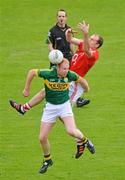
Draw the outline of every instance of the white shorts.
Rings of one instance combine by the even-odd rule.
[[[80,84],[81,83],[74,82],[72,82],[70,83],[69,94],[71,102],[76,102],[77,99],[83,94],[84,90]]]
[[[56,105],[55,105],[48,102],[47,102],[43,111],[43,114],[41,120],[42,122],[46,122],[53,123],[57,121],[55,120],[59,117],[61,118],[69,116],[73,116],[73,114],[71,106],[70,101],[68,101],[62,104]]]

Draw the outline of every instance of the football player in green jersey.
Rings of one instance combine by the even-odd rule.
[[[32,81],[35,76],[37,76],[44,79],[45,93],[46,103],[41,120],[40,131],[39,139],[43,152],[44,156],[44,160],[42,165],[39,171],[39,173],[44,173],[47,171],[48,167],[52,165],[53,163],[50,153],[50,146],[48,138],[48,136],[55,123],[57,119],[57,118],[61,118],[62,121],[66,129],[66,132],[71,136],[77,139],[77,151],[75,155],[75,158],[79,158],[83,153],[85,149],[86,146],[88,149],[92,154],[96,152],[94,146],[89,139],[86,138],[81,131],[77,128],[72,110],[72,109],[69,98],[69,86],[70,82],[74,81],[79,82],[86,92],[90,89],[89,88],[87,81],[75,73],[69,70],[69,64],[68,60],[64,58],[62,62],[55,67],[51,69],[45,70],[41,70],[33,69],[29,71],[27,76],[24,90],[26,90],[29,94],[30,90],[30,86]],[[16,110],[17,103],[11,101],[12,105]]]

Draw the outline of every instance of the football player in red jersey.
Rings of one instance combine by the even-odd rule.
[[[66,37],[67,41],[73,44],[78,46],[78,48],[75,53],[72,59],[70,69],[78,74],[82,77],[84,77],[87,73],[93,66],[98,59],[99,57],[98,47],[99,48],[101,47],[103,43],[103,39],[100,35],[96,34],[94,34],[91,36],[89,36],[89,24],[88,24],[85,22],[82,23],[79,23],[78,26],[79,28],[83,33],[84,38],[82,39],[78,39],[73,37],[73,31],[70,27],[66,32]],[[70,97],[72,102],[77,102],[77,106],[81,107],[82,106],[86,103],[88,104],[90,101],[79,97],[84,93],[84,89],[80,86],[80,84],[76,82],[72,82],[71,84],[70,91]]]

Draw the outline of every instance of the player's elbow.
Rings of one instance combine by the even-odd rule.
[[[37,75],[37,70],[35,69],[31,69],[30,71],[29,69],[29,74],[33,77]]]

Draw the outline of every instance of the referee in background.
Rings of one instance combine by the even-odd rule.
[[[48,33],[48,37],[46,43],[47,41],[49,51],[54,50],[52,49],[57,49],[61,51],[63,53],[64,57],[64,58],[68,59],[69,63],[71,61],[73,53],[74,53],[73,49],[73,45],[72,45],[68,42],[67,42],[66,38],[65,33],[68,28],[69,28],[71,27],[67,25],[67,14],[65,10],[61,9],[57,12],[57,21],[56,25],[55,25],[50,29]],[[52,64],[51,65],[52,67]]]

